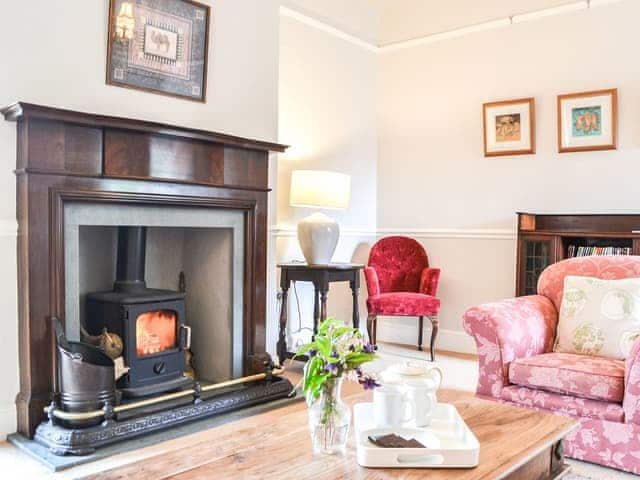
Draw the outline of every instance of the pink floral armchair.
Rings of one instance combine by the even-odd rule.
[[[565,275],[577,275],[613,279],[640,277],[640,257],[594,257],[577,258],[561,261],[546,268],[539,278],[537,294],[472,307],[464,313],[463,322],[465,331],[475,339],[479,357],[479,379],[476,395],[499,401],[576,418],[581,426],[565,438],[565,453],[568,457],[591,462],[635,473],[640,473],[640,338],[636,341],[627,360],[621,360],[553,352],[553,347]]]

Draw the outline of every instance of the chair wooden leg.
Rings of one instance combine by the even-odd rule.
[[[418,342],[417,347],[418,351],[422,351],[423,336],[424,318],[423,316],[419,316],[418,323],[418,329],[419,327],[418,336]]]
[[[377,344],[376,343],[377,316],[377,315],[373,314],[369,314],[367,318],[367,330],[369,338],[369,342],[373,345]]]
[[[431,325],[432,323],[432,328],[430,344],[430,351],[431,361],[434,362],[435,360],[435,341],[437,336],[438,330],[439,322],[437,317],[430,317]]]

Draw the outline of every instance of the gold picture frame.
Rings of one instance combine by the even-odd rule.
[[[557,130],[558,152],[562,153],[609,150],[617,149],[618,122],[617,89],[615,88],[568,94],[558,95],[557,100]]]
[[[535,153],[535,100],[531,97],[511,100],[483,103],[483,131],[484,153],[485,157],[522,155]]]

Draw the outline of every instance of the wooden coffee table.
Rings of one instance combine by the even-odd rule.
[[[559,477],[567,468],[563,461],[561,442],[563,437],[577,426],[577,422],[570,419],[475,398],[472,394],[453,390],[441,390],[438,395],[440,401],[454,404],[480,442],[480,464],[472,469],[368,469],[357,465],[353,432],[352,431],[345,456],[313,456],[308,428],[306,405],[301,402],[175,440],[168,444],[167,451],[126,466],[89,477],[96,480],[135,479],[160,479],[189,480],[214,478],[271,479],[387,479],[392,478],[467,479],[551,479]],[[370,401],[372,395],[350,387],[345,389],[345,400],[350,403]]]

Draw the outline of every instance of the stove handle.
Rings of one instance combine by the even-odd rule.
[[[184,331],[184,335],[181,335],[181,341],[182,345],[181,346],[183,350],[186,350],[191,348],[191,327],[186,325],[181,325],[180,328]]]

